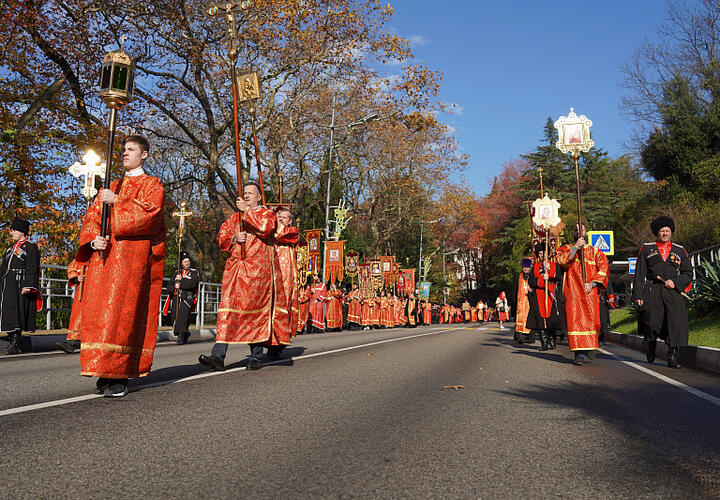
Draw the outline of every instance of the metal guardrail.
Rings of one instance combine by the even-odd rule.
[[[693,286],[695,282],[697,277],[696,270],[701,264],[703,260],[709,260],[710,262],[714,262],[720,259],[720,244],[718,244],[713,246],[705,248],[689,254],[691,261],[693,273]]]
[[[55,328],[67,328],[74,295],[76,289],[69,286],[67,278],[67,266],[41,264],[40,289],[44,303],[44,327],[37,330],[51,330]],[[206,324],[212,324],[216,321],[218,305],[220,301],[221,287],[220,283],[200,282],[196,310],[196,329]],[[158,307],[161,313],[171,285],[172,278],[163,278],[163,290]],[[162,326],[162,313],[158,320],[158,326]]]

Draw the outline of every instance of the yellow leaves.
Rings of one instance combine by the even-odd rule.
[[[460,389],[464,389],[465,388],[464,385],[444,385],[443,388],[443,390],[448,390],[452,389],[456,391]]]

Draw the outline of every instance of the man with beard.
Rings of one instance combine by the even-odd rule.
[[[668,347],[668,367],[680,369],[679,357],[679,348],[688,344],[689,328],[685,301],[682,294],[690,290],[692,278],[692,267],[687,253],[681,245],[671,242],[672,233],[676,230],[674,222],[670,217],[662,216],[655,219],[651,224],[651,230],[656,235],[657,241],[643,244],[638,257],[632,299],[640,308],[638,316],[639,330],[643,334],[648,345],[647,358],[649,363],[654,363],[657,338],[664,339]]]
[[[259,185],[249,182],[244,187],[243,196],[236,199],[237,211],[221,226],[217,239],[220,250],[230,252],[222,278],[222,295],[218,310],[216,341],[209,356],[199,355],[199,362],[217,371],[223,371],[227,351],[229,344],[249,344],[250,354],[246,368],[250,370],[261,369],[263,348],[268,346],[268,358],[277,358],[281,350],[290,343],[290,330],[287,303],[279,261],[275,248],[274,234],[277,228],[276,216],[273,210],[260,205],[261,196]],[[244,258],[242,252],[243,243],[245,248]]]
[[[533,248],[538,260],[533,266],[529,276],[529,285],[533,290],[527,322],[528,329],[539,332],[542,351],[556,348],[557,337],[563,328],[562,314],[559,307],[558,294],[561,283],[562,275],[560,268],[556,263],[545,260],[545,247],[543,243],[539,243]]]

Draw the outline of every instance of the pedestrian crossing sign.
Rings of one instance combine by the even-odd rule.
[[[590,245],[607,255],[614,255],[614,240],[613,231],[589,231],[588,234]]]

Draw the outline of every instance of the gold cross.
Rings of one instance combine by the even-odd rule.
[[[542,167],[539,167],[538,169],[540,182],[541,196],[542,199],[544,196],[543,180],[542,175],[543,170]]]
[[[185,230],[185,217],[193,217],[193,212],[186,210],[187,206],[187,202],[184,200],[179,203],[180,211],[173,212],[172,217],[179,217],[179,224],[178,226],[177,237],[179,243],[182,238]]]

